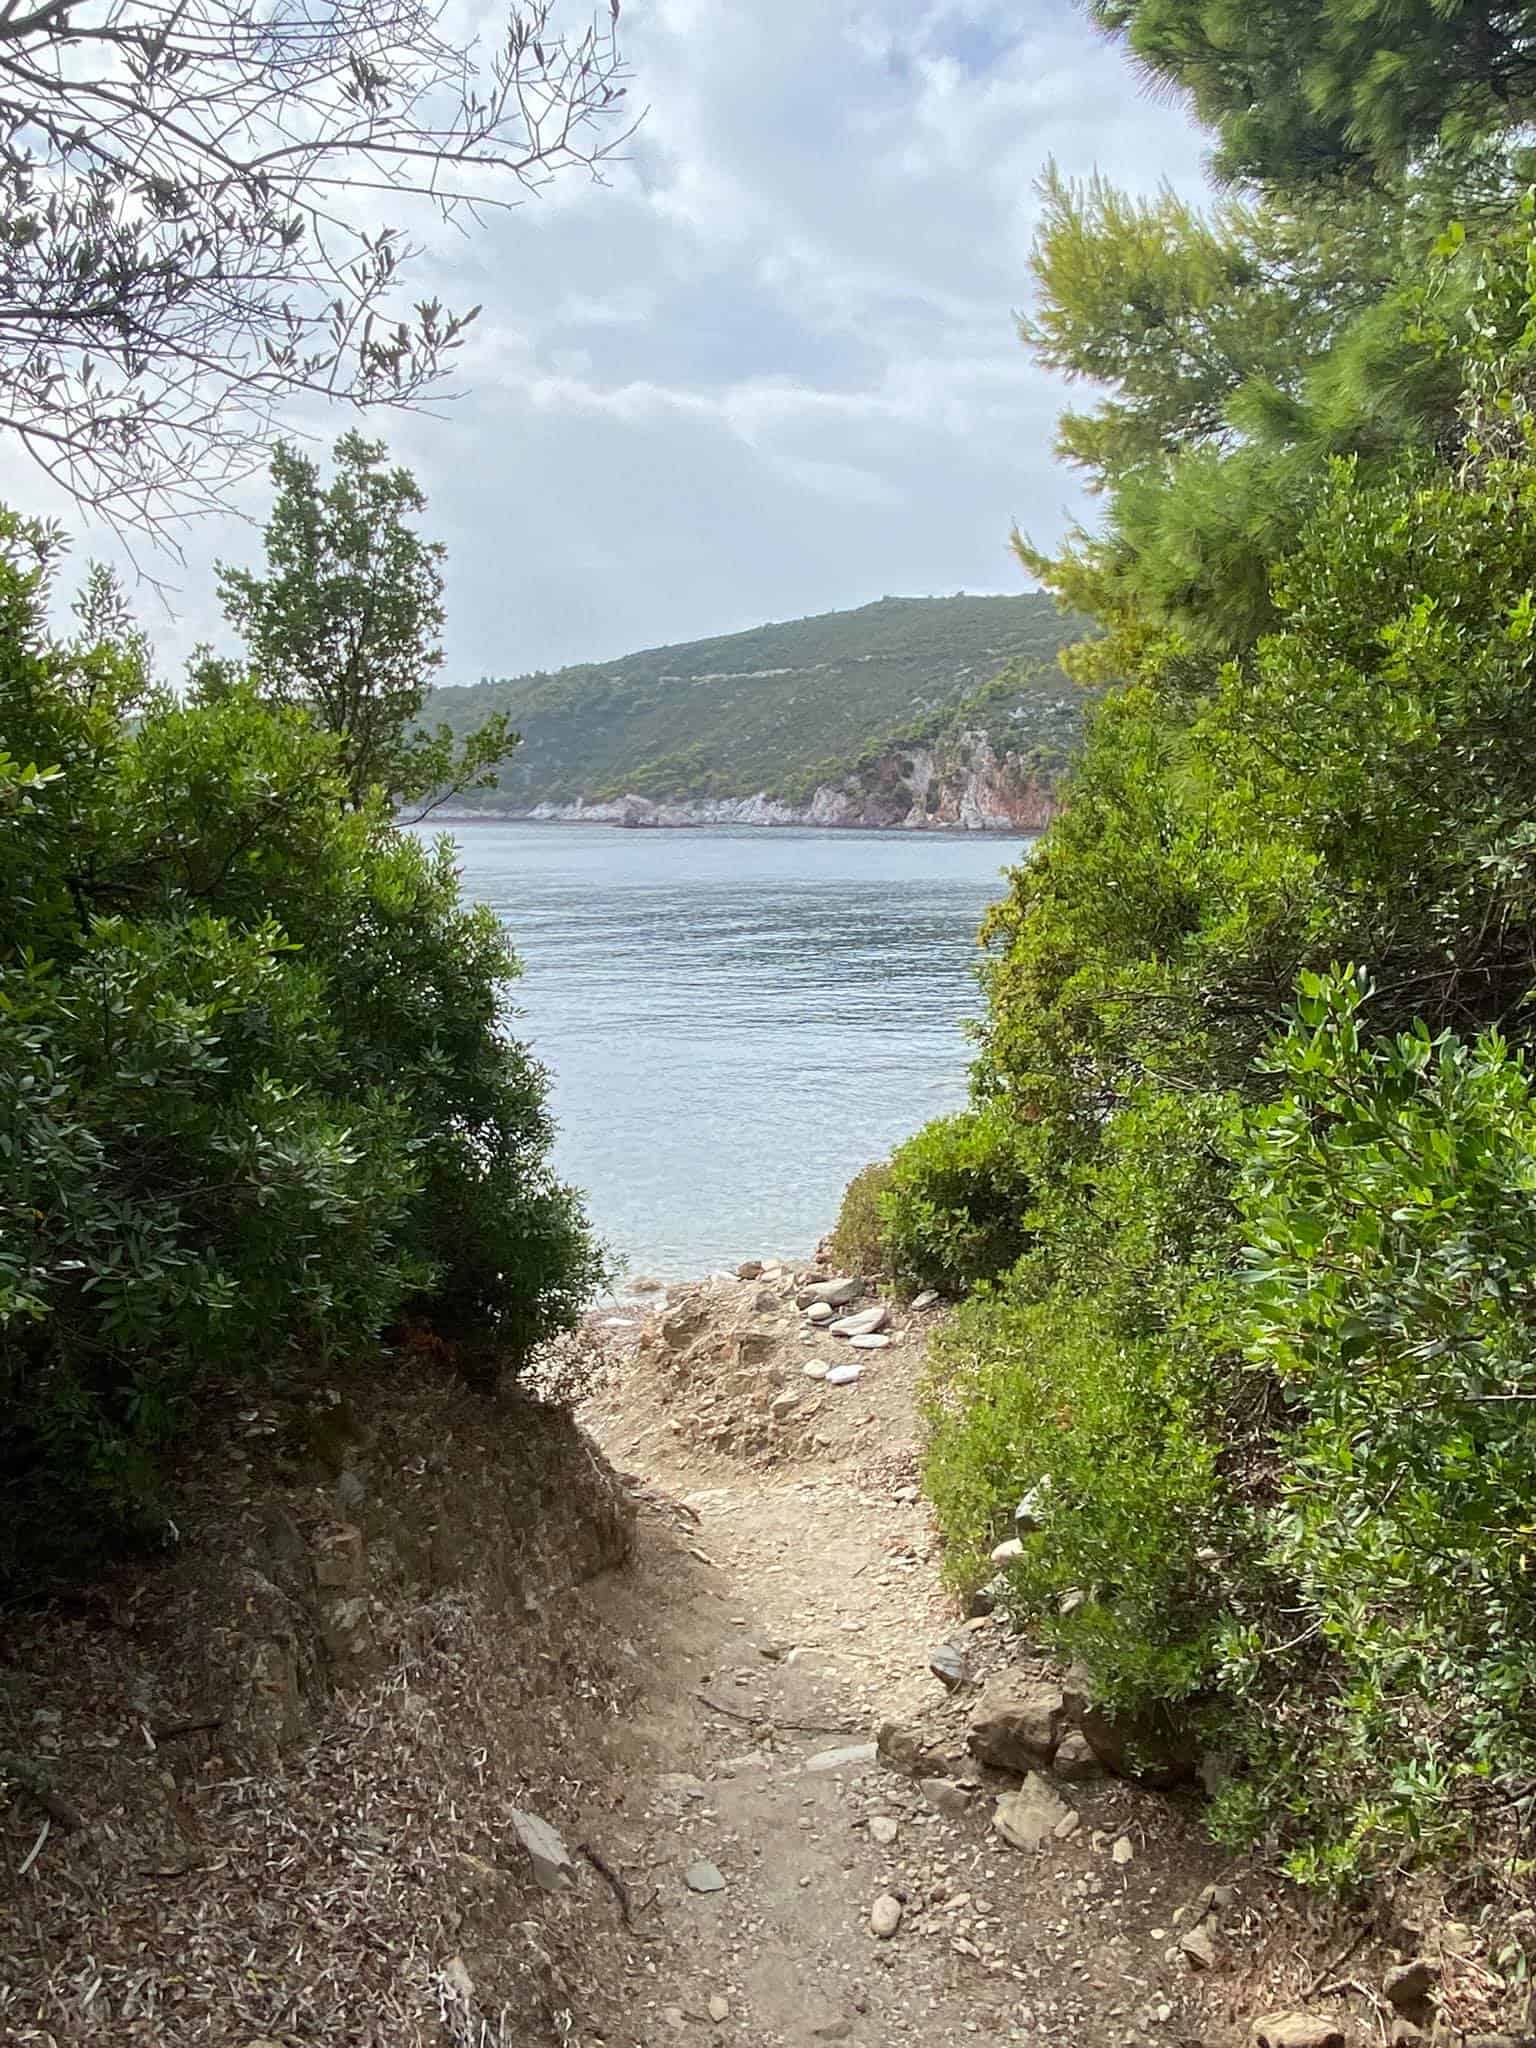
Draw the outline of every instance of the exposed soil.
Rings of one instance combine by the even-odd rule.
[[[993,1828],[995,1798],[1018,1781],[976,1766],[963,1743],[978,1684],[999,1667],[1046,1668],[994,1616],[962,1623],[941,1584],[937,1543],[918,1493],[914,1398],[926,1318],[898,1311],[887,1347],[859,1351],[803,1325],[790,1272],[594,1319],[613,1361],[584,1415],[621,1481],[560,1410],[367,1382],[231,1412],[187,1479],[180,1556],[112,1575],[69,1605],[12,1620],[0,1642],[0,2043],[178,2048],[502,2048],[543,2042],[657,2048],[690,2039],[768,2048],[841,2040],[876,2048],[971,2042],[1226,2045],[1277,2005],[1343,2020],[1353,2045],[1389,2039],[1381,1972],[1419,1935],[1302,1906],[1253,1870],[1232,1868],[1202,1835],[1195,1793],[1153,1793],[1111,1777],[1056,1786],[1077,1820],[1036,1853],[1010,1847]],[[1435,1928],[1444,2042],[1501,2010],[1492,1937]],[[560,1831],[570,1868],[545,1890],[518,1834],[529,1813]],[[872,1752],[886,1722],[929,1759],[915,1772]],[[942,1642],[962,1651],[967,1679],[951,1694],[928,1668]],[[860,1380],[833,1388],[802,1368],[858,1360]],[[878,1900],[901,1908],[894,1933],[871,1928]]]
[[[1016,1782],[969,1764],[962,1740],[975,1686],[948,1695],[927,1667],[930,1650],[948,1638],[963,1643],[974,1679],[1026,1652],[991,1618],[961,1625],[940,1583],[936,1542],[917,1494],[913,1399],[923,1319],[908,1322],[889,1349],[859,1355],[861,1381],[835,1389],[804,1381],[805,1409],[784,1420],[793,1456],[765,1436],[757,1378],[788,1380],[781,1347],[736,1377],[736,1400],[699,1398],[700,1361],[675,1360],[665,1342],[644,1348],[587,1413],[609,1456],[651,1488],[633,1566],[602,1590],[649,1672],[644,1713],[607,1733],[603,1749],[620,1795],[605,1822],[608,1853],[626,1867],[644,1939],[629,1951],[634,2007],[617,2040],[651,2047],[700,2027],[763,2048],[830,2038],[898,2045],[971,2041],[1116,2043],[1215,2040],[1222,2007],[1177,1948],[1181,1929],[1195,1926],[1203,1887],[1232,1877],[1180,1803],[1109,1780],[1061,1788],[1082,1819],[1076,1835],[1037,1855],[1012,1850],[991,1828],[992,1794]],[[957,1818],[936,1811],[913,1777],[858,1749],[888,1720],[911,1724],[974,1797]],[[754,1287],[718,1290],[717,1326],[785,1331],[795,1359],[850,1360],[833,1337],[803,1338],[791,1306],[751,1313]],[[1254,1935],[1234,1901],[1218,1945],[1237,1942],[1248,1980]],[[871,1933],[871,1906],[887,1893],[904,1907],[894,1938]],[[724,1889],[693,1896],[685,1873],[701,1857],[718,1866]],[[888,1846],[870,1835],[877,1815],[896,1825]]]

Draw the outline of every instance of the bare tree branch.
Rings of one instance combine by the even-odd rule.
[[[420,252],[384,210],[471,226],[572,169],[597,177],[630,134],[613,0],[603,21],[569,34],[553,19],[559,0],[517,0],[495,46],[459,43],[446,32],[443,0],[0,0],[0,423],[78,504],[117,527],[164,534],[168,520],[218,506],[235,483],[263,462],[279,408],[300,397],[412,407],[438,388],[475,312],[409,299],[407,277]]]

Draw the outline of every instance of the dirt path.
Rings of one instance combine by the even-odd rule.
[[[634,1569],[594,1590],[601,1619],[628,1635],[643,1673],[639,1707],[601,1730],[592,1777],[614,1785],[611,1808],[585,1816],[588,1842],[628,1881],[635,1932],[611,1908],[625,2007],[609,2039],[618,2048],[655,2048],[691,2035],[772,2048],[829,2039],[887,2045],[965,2043],[979,2036],[1015,2043],[1196,2043],[1226,2039],[1219,2005],[1240,1990],[1231,1972],[1197,1973],[1177,1943],[1197,1923],[1201,1887],[1229,1876],[1179,1806],[1112,1780],[1060,1788],[1081,1819],[1074,1834],[1033,1855],[1009,1847],[990,1825],[995,1794],[1011,1782],[969,1765],[962,1741],[975,1687],[948,1697],[927,1668],[931,1649],[958,1639],[976,1673],[1026,1654],[993,1620],[961,1624],[940,1585],[935,1539],[916,1493],[912,1394],[922,1334],[914,1328],[885,1351],[866,1354],[859,1385],[814,1393],[813,1455],[780,1463],[694,1445],[684,1419],[659,1408],[655,1373],[621,1373],[587,1418],[615,1463],[644,1482],[641,1545]],[[889,1720],[913,1724],[949,1773],[948,1812],[936,1810],[916,1778],[874,1757],[874,1730]],[[876,1938],[870,1910],[884,1896],[903,1909],[895,1936]],[[1213,1935],[1222,1944],[1242,1909],[1235,1902]],[[849,1357],[824,1337],[805,1356]]]

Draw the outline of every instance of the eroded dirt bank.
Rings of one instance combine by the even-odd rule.
[[[962,1622],[941,1589],[935,1541],[917,1491],[913,1395],[928,1315],[896,1310],[858,1351],[795,1306],[806,1276],[771,1270],[598,1321],[615,1360],[586,1409],[596,1448],[558,1411],[340,1387],[236,1413],[189,1483],[181,1555],[156,1569],[115,1574],[75,1605],[11,1622],[0,1661],[0,1770],[4,1777],[0,2040],[301,2048],[308,2044],[674,2044],[949,2043],[1222,2044],[1253,2039],[1256,2016],[1288,2009],[1275,2044],[1473,2036],[1514,2000],[1492,1969],[1489,1930],[1308,1920],[1296,1903],[1203,1841],[1192,1789],[1152,1792],[1100,1771],[1072,1740],[1070,1689],[993,1615]],[[1386,1972],[1424,1945],[1436,1973],[1415,2015],[1385,1996]],[[999,1721],[1008,1771],[973,1755],[967,1732],[998,1698],[1024,1703]]]

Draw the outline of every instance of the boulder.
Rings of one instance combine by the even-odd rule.
[[[1000,1769],[1025,1773],[1050,1765],[1056,1754],[1067,1725],[1067,1701],[1060,1687],[1048,1681],[1005,1671],[988,1680],[970,1720],[967,1733],[967,1748],[980,1761]]]
[[[1031,1772],[1018,1790],[999,1798],[993,1816],[993,1829],[1011,1846],[1026,1851],[1038,1851],[1072,1810],[1048,1782]]]

